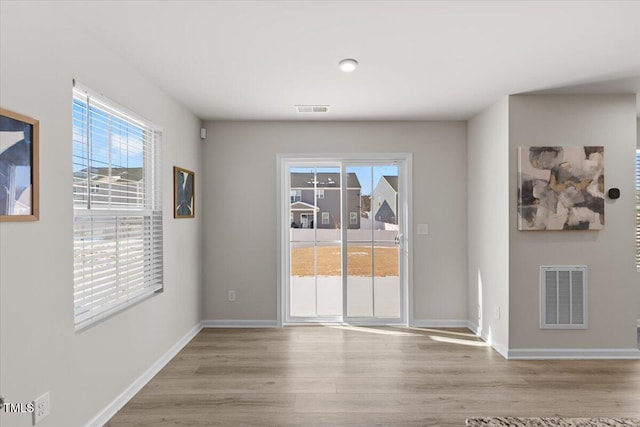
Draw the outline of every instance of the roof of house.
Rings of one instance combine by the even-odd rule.
[[[396,192],[398,192],[398,177],[396,176],[382,176],[381,179],[385,179],[393,189]]]
[[[137,182],[142,180],[144,172],[142,167],[136,167],[132,168],[111,168],[111,177],[118,177],[122,180]],[[93,176],[92,179],[97,180],[109,176],[109,168],[90,168]],[[86,179],[87,170],[86,168],[74,173],[74,177],[79,178]]]
[[[314,188],[314,173],[291,172],[291,188]],[[315,177],[317,181],[317,188],[340,188],[340,173],[316,173]],[[361,188],[360,183],[355,173],[347,173],[347,188]]]
[[[293,203],[292,202],[290,210],[293,211],[308,211],[319,210],[319,208],[311,204],[300,201],[298,201]]]

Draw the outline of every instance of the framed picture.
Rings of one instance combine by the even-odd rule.
[[[519,148],[518,189],[518,230],[603,230],[605,223],[604,172],[604,146],[525,146]]]
[[[39,219],[39,121],[4,109],[0,108],[0,221],[35,221]]]
[[[194,181],[194,172],[178,167],[174,167],[174,218],[193,218],[195,215],[195,204]]]

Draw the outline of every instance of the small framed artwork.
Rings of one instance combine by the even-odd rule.
[[[39,216],[39,121],[4,109],[0,108],[0,221],[37,221]]]
[[[193,218],[195,215],[195,203],[194,180],[194,172],[178,167],[174,167],[174,218]]]

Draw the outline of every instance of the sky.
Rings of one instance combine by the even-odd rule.
[[[139,127],[127,122],[92,105],[91,143],[92,153],[92,168],[108,167],[111,162],[111,167],[132,168],[143,167],[144,143],[143,145],[144,130]],[[86,121],[86,103],[77,99],[73,99],[73,140],[74,172],[87,168]]]
[[[636,185],[638,190],[640,190],[640,149],[639,147],[636,151]]]

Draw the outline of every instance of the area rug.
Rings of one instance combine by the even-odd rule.
[[[632,418],[529,418],[507,417],[495,417],[491,418],[470,418],[466,420],[466,427],[602,427],[640,427],[640,419]]]

